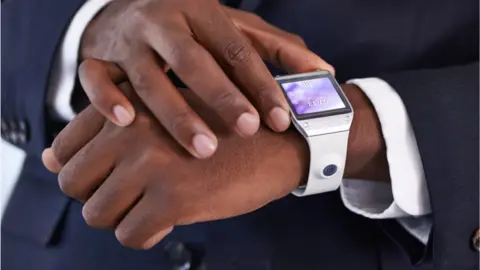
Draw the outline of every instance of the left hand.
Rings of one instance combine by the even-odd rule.
[[[52,154],[63,167],[59,175],[59,184],[64,193],[85,203],[83,210],[84,219],[90,226],[100,228],[114,228],[117,239],[124,245],[132,248],[149,249],[171,231],[173,226],[226,218],[247,213],[288,194],[304,179],[308,166],[308,150],[306,144],[299,134],[292,130],[279,134],[262,127],[254,137],[246,139],[228,131],[227,127],[220,125],[216,114],[193,100],[190,94],[189,102],[214,129],[219,136],[219,148],[215,155],[206,160],[196,159],[181,148],[151,114],[140,106],[136,104],[137,117],[129,127],[119,127],[108,121],[91,106],[78,115],[56,138],[51,149],[45,151],[46,166],[51,168]]]
[[[192,95],[186,95],[191,104],[219,134],[220,146],[215,155],[206,160],[195,159],[176,143],[150,113],[141,106],[135,106],[139,114],[130,127],[121,128],[108,121],[91,106],[78,115],[56,138],[51,148],[44,151],[43,159],[45,166],[55,173],[60,172],[59,179],[60,187],[67,195],[84,202],[83,215],[89,225],[101,228],[114,228],[119,242],[130,247],[147,249],[156,244],[177,225],[230,217],[250,212],[272,201],[288,194],[304,180],[308,171],[308,147],[300,134],[291,128],[283,133],[276,133],[262,126],[257,134],[251,138],[244,139],[229,132],[227,128],[220,125],[216,115],[194,99]],[[360,90],[353,85],[342,85],[355,111],[355,116],[350,133],[344,177],[382,181],[388,179],[388,169],[383,141],[374,109]]]

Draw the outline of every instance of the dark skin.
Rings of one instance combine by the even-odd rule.
[[[175,226],[236,216],[250,212],[287,195],[305,180],[309,167],[309,151],[304,139],[296,130],[290,129],[282,133],[276,133],[262,126],[255,135],[247,139],[239,136],[227,128],[213,111],[190,92],[183,91],[184,95],[192,108],[209,124],[219,137],[218,151],[209,159],[195,159],[174,141],[168,132],[142,104],[135,95],[130,95],[138,115],[131,125],[125,128],[119,127],[107,120],[91,106],[78,115],[56,138],[51,149],[45,150],[44,159],[46,166],[55,172],[59,172],[59,184],[64,193],[85,203],[82,213],[86,221],[92,227],[114,229],[117,239],[125,246],[138,249],[149,249],[163,239]],[[355,112],[349,139],[345,177],[384,181],[388,181],[388,171],[383,140],[375,111],[360,89],[353,85],[342,85],[343,89],[351,102]],[[133,92],[128,85],[122,85],[127,94]]]
[[[304,139],[294,128],[283,132],[289,125],[288,106],[278,86],[263,63],[262,58],[293,74],[320,69],[334,70],[331,66],[307,49],[304,42],[298,37],[274,27],[252,14],[223,7],[215,0],[150,0],[136,1],[118,0],[113,2],[88,26],[83,38],[81,55],[85,60],[79,68],[81,84],[93,104],[75,118],[56,138],[52,146],[43,153],[44,166],[59,174],[59,184],[64,193],[84,203],[83,215],[87,223],[93,227],[114,229],[118,240],[125,246],[141,249],[149,249],[166,236],[175,226],[236,216],[250,212],[288,194],[304,181],[309,169],[309,151]],[[355,111],[355,115],[350,134],[345,176],[380,181],[389,180],[384,145],[375,111],[360,90],[352,85],[343,85]],[[191,88],[191,92],[177,91],[163,73],[170,68]],[[197,135],[205,135],[213,141],[213,151],[198,151]],[[116,117],[116,105],[121,105],[131,117],[126,122]],[[128,79],[133,85],[124,84],[121,90],[115,84]],[[254,117],[244,121],[245,112]],[[260,125],[259,116],[267,126]]]
[[[114,123],[123,127],[130,124],[136,113],[126,98],[115,90],[115,84],[128,79],[141,100],[175,140],[196,158],[210,157],[216,149],[218,142],[213,130],[188,104],[163,72],[170,69],[194,92],[219,115],[219,119],[230,129],[244,137],[252,136],[257,130],[261,120],[274,131],[285,131],[290,124],[288,105],[280,89],[264,64],[265,60],[291,73],[297,73],[321,69],[333,71],[332,67],[318,56],[307,49],[301,38],[270,25],[254,14],[228,8],[221,5],[215,0],[117,0],[108,5],[88,26],[83,36],[81,54],[83,59],[97,59],[116,64],[123,71],[114,75],[104,72],[97,73],[96,85],[83,83],[86,92],[94,106]],[[98,64],[91,60],[83,63],[80,69],[80,78],[91,76],[83,73],[98,69]],[[95,91],[100,87],[103,91]]]

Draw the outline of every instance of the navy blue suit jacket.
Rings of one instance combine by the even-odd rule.
[[[54,135],[65,123],[56,123],[46,109],[46,93],[53,60],[69,21],[85,0],[4,0],[2,4],[2,136],[27,152],[25,165],[5,214],[2,225],[2,267],[8,269],[169,269],[171,256],[162,249],[169,243],[184,243],[196,264],[208,269],[411,269],[415,265],[423,269],[455,270],[478,269],[478,254],[470,247],[472,234],[479,226],[478,192],[479,188],[478,132],[479,128],[479,65],[479,4],[477,0],[403,0],[377,0],[365,1],[343,0],[286,0],[226,1],[232,5],[251,9],[274,25],[303,37],[310,48],[336,67],[339,80],[372,76],[383,78],[395,88],[403,100],[412,122],[424,166],[433,212],[433,229],[427,246],[423,246],[393,221],[377,221],[365,219],[346,210],[336,192],[305,198],[286,197],[251,214],[227,220],[199,224],[178,228],[164,241],[151,251],[134,251],[123,248],[116,242],[111,232],[90,229],[82,222],[80,205],[60,193],[55,177],[44,169],[39,158],[42,150],[50,144]]]

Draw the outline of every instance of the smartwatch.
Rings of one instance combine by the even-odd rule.
[[[339,188],[343,177],[345,165],[349,132],[354,114],[351,105],[340,86],[329,71],[317,71],[315,72],[281,76],[277,76],[276,79],[282,90],[289,104],[293,123],[296,128],[304,137],[308,144],[310,152],[310,167],[306,184],[295,189],[292,193],[297,196],[304,196],[326,192],[333,191]]]

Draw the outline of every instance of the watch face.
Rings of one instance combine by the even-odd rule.
[[[290,76],[286,79],[277,79],[297,119],[302,120],[347,113],[351,112],[351,109],[342,91],[334,79],[327,73],[322,72],[309,76],[305,76],[301,75],[297,77],[293,76]]]

